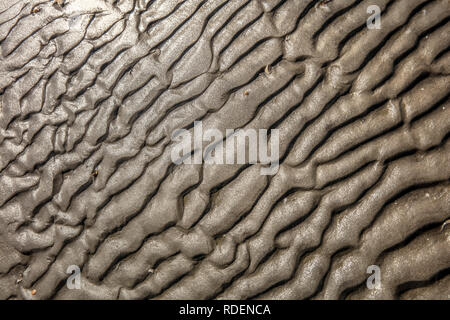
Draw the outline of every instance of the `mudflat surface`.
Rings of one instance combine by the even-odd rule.
[[[450,217],[450,52],[450,0],[320,0],[68,0],[57,3],[41,0],[1,0],[0,5],[0,299],[14,299],[438,299],[450,299],[450,226],[443,226]],[[274,176],[260,175],[261,165],[176,165],[171,161],[172,131],[181,128],[191,129],[195,120],[202,120],[204,129],[279,129],[280,169]],[[366,287],[367,267],[376,264],[381,270],[381,285],[373,290]],[[369,5],[378,5],[382,12],[381,29],[367,29]],[[66,284],[71,265],[81,269],[81,289],[69,289]]]

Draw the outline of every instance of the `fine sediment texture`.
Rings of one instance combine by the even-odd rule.
[[[0,0],[0,299],[450,299],[450,225],[444,225],[450,217],[450,0],[64,0]],[[262,164],[175,164],[170,157],[176,143],[170,138],[175,129],[192,129],[196,120],[206,129],[274,129],[279,129],[279,171],[273,176],[260,175]],[[380,30],[367,28],[368,6],[376,5],[382,10]],[[370,290],[366,285],[368,266],[380,266],[381,285]],[[81,289],[69,289],[66,283],[71,265],[81,268]]]

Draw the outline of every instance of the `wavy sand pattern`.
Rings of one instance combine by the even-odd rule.
[[[442,227],[450,217],[450,0],[66,0],[60,5],[49,0],[2,0],[0,10],[0,299],[450,299],[450,226]],[[171,161],[172,131],[181,128],[191,129],[195,120],[201,120],[205,129],[279,129],[280,169],[274,176],[260,175],[261,164],[209,165],[176,165]],[[381,29],[367,29],[367,7],[375,4],[382,9]],[[80,266],[82,289],[67,289],[68,266]],[[381,269],[381,287],[367,289],[367,268],[375,264]]]

